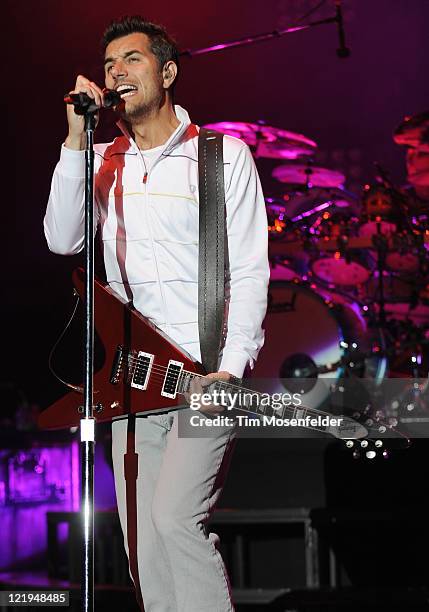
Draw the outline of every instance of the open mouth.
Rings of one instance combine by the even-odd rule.
[[[122,99],[126,98],[131,97],[136,94],[138,90],[137,86],[130,84],[120,84],[116,89],[116,90],[120,95]]]

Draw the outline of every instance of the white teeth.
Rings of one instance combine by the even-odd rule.
[[[133,85],[131,85],[123,84],[118,87],[116,91],[120,93],[121,91],[133,89],[134,91],[137,90],[137,87]]]
[[[132,91],[130,91],[121,95],[121,98],[124,98],[129,97],[135,95],[136,91],[134,90]]]

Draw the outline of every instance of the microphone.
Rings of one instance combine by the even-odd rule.
[[[87,94],[83,92],[75,94],[67,94],[63,97],[66,104],[70,104],[74,106],[75,113],[79,115],[96,112],[100,109],[92,98]],[[102,108],[106,109],[116,106],[122,102],[121,94],[125,93],[132,90],[122,90],[120,95],[117,91],[109,89],[103,89],[104,102]]]
[[[338,31],[339,42],[339,46],[336,51],[338,58],[345,58],[349,57],[350,53],[350,49],[346,45],[345,41],[345,37],[343,17],[341,4],[342,0],[333,0],[336,8],[336,19]]]

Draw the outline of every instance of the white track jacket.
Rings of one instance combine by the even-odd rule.
[[[198,130],[182,107],[176,106],[175,111],[180,123],[167,142],[151,156],[148,174],[144,183],[145,168],[144,151],[140,151],[124,125],[119,122],[123,134],[111,143],[95,145],[95,220],[102,239],[107,280],[111,288],[127,300],[132,299],[135,308],[160,328],[196,359],[200,360],[198,321]],[[226,330],[219,368],[241,378],[247,363],[252,367],[263,342],[262,322],[266,311],[269,270],[267,254],[268,233],[264,200],[258,175],[249,148],[240,139],[224,136],[224,168],[229,271],[226,289]],[[54,172],[44,224],[46,239],[51,252],[67,255],[76,254],[84,248],[84,152],[67,149],[63,145],[60,158]]]

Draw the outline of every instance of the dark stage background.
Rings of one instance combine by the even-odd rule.
[[[72,87],[79,72],[102,84],[102,71],[98,45],[102,30],[111,19],[122,14],[143,14],[150,20],[162,23],[176,37],[181,48],[195,48],[288,26],[317,4],[317,0],[229,0],[144,3],[130,0],[121,3],[106,1],[8,0],[3,7],[6,27],[1,41],[5,59],[2,88],[7,99],[3,117],[3,151],[8,164],[3,180],[3,209],[12,214],[3,224],[4,275],[2,305],[3,364],[0,377],[4,405],[12,395],[10,388],[22,389],[29,402],[45,408],[62,390],[47,369],[48,352],[67,318],[72,305],[70,273],[82,260],[80,256],[66,258],[50,254],[45,243],[42,224],[52,173],[67,129],[62,97]],[[364,183],[374,181],[372,165],[376,159],[390,171],[395,183],[404,183],[404,152],[392,141],[391,133],[404,115],[429,109],[429,0],[344,0],[345,29],[352,56],[342,60],[337,57],[338,36],[334,24],[252,46],[182,61],[176,99],[198,124],[225,120],[240,121],[265,120],[268,124],[303,133],[319,143],[318,161],[322,165],[345,171],[349,189],[359,192]],[[224,504],[260,507],[268,505],[323,505],[326,499],[323,458],[324,444],[311,443],[311,448],[266,441],[243,441],[242,459],[233,465],[231,476],[236,486],[226,489]],[[399,482],[400,489],[391,498],[394,504],[425,502],[428,477],[426,448],[421,445],[409,455],[384,467],[360,467],[345,458],[342,474],[335,460],[327,478],[331,504],[376,505],[386,500],[387,490],[379,482]],[[275,163],[264,160],[258,166],[267,196],[277,189],[269,174]],[[105,113],[97,136],[98,142],[112,135],[112,117]],[[327,0],[311,18],[316,19],[334,15],[334,2]],[[274,480],[267,479],[265,468],[276,467]]]

